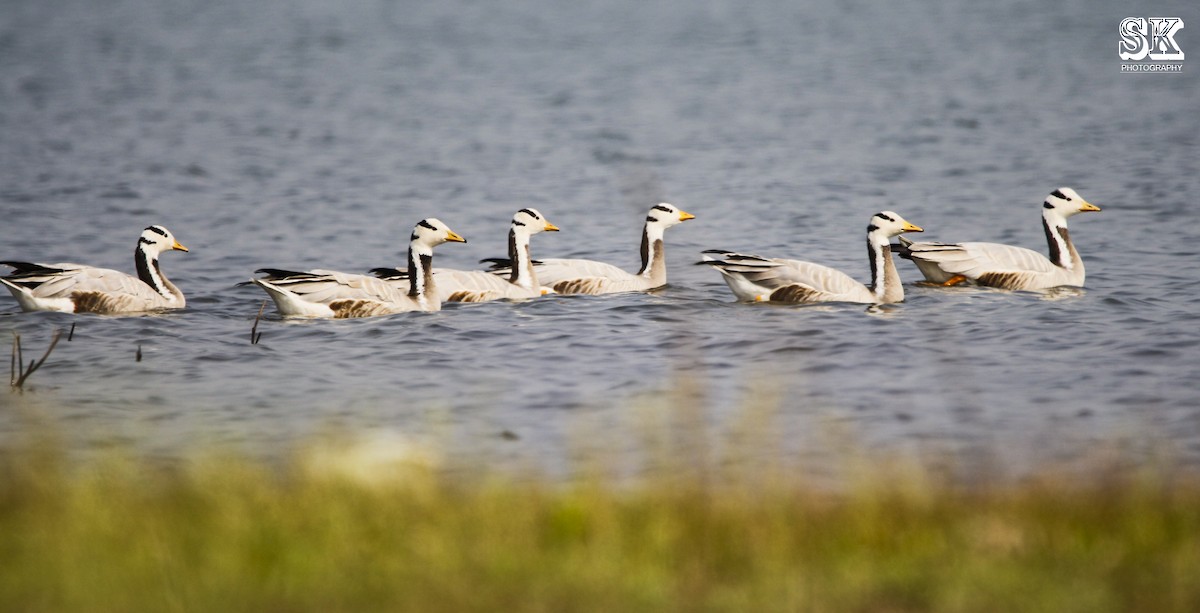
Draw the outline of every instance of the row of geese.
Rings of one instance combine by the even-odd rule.
[[[327,270],[296,271],[270,268],[257,270],[262,276],[249,281],[265,290],[283,316],[353,318],[413,311],[437,311],[443,302],[479,302],[500,299],[523,299],[549,294],[601,294],[649,291],[666,285],[664,231],[695,216],[664,202],[649,209],[642,234],[640,270],[634,274],[606,263],[582,259],[531,259],[529,242],[534,234],[559,230],[532,207],[514,214],[508,234],[508,257],[485,260],[491,269],[474,271],[433,268],[433,249],[443,243],[467,241],[435,217],[420,221],[412,230],[405,268],[376,268],[363,275]],[[985,242],[944,243],[915,242],[900,236],[898,245],[889,242],[903,233],[924,231],[891,210],[874,214],[866,228],[871,282],[864,285],[843,272],[814,263],[718,250],[704,251],[702,263],[716,268],[739,300],[790,303],[846,302],[879,304],[903,301],[904,291],[891,253],[913,261],[929,282],[942,285],[971,284],[1017,290],[1030,290],[1084,285],[1084,265],[1068,234],[1067,219],[1077,213],[1101,210],[1067,187],[1053,191],[1043,202],[1042,221],[1050,257],[1025,248]],[[155,225],[143,230],[135,251],[136,277],[113,270],[68,263],[0,262],[15,270],[0,280],[24,310],[117,314],[184,307],[184,294],[162,273],[158,256],[168,250],[188,251],[165,227]]]

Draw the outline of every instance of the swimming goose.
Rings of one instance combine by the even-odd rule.
[[[407,292],[377,277],[324,270],[302,272],[274,269],[262,269],[255,271],[268,275],[250,280],[263,288],[274,301],[280,314],[287,316],[348,318],[366,317],[411,311],[438,311],[441,305],[432,272],[433,247],[448,242],[467,242],[439,220],[430,218],[421,221],[413,228],[408,251],[408,269],[418,273],[410,277]]]
[[[1102,210],[1078,195],[1073,189],[1063,187],[1052,192],[1043,202],[1042,223],[1049,247],[1049,259],[1029,249],[995,243],[971,242],[952,244],[929,242],[917,243],[900,238],[899,255],[914,262],[928,281],[949,286],[968,281],[975,284],[1013,290],[1033,290],[1064,286],[1082,287],[1085,279],[1084,263],[1069,237],[1067,218],[1079,213]]]
[[[158,259],[163,251],[171,250],[188,251],[165,227],[155,225],[146,228],[139,238],[135,251],[136,277],[114,270],[69,263],[46,264],[11,261],[0,262],[15,269],[10,275],[0,278],[0,282],[12,293],[24,311],[48,311],[111,314],[180,308],[185,306],[184,294],[161,272]]]
[[[559,228],[547,221],[536,209],[526,208],[517,212],[513,217],[508,238],[509,262],[516,262],[506,280],[489,272],[434,268],[434,275],[439,299],[443,302],[481,302],[499,299],[520,299],[540,296],[545,292],[539,283],[530,258],[530,240],[532,235],[547,231],[559,231]],[[371,273],[394,284],[407,282],[408,270],[393,268],[374,268]]]
[[[664,230],[689,219],[694,219],[694,215],[685,212],[668,203],[660,203],[650,209],[644,226],[641,246],[642,266],[636,275],[609,264],[585,259],[547,259],[533,263],[537,278],[545,286],[560,294],[588,294],[595,295],[622,292],[646,291],[660,288],[666,284],[666,268],[663,242]],[[504,260],[491,260],[497,264],[492,269],[494,273],[501,274],[510,271]]]
[[[890,238],[904,232],[923,232],[922,228],[908,222],[894,212],[886,211],[874,214],[867,228],[867,242],[872,281],[868,287],[836,269],[808,262],[776,258],[768,258],[720,250],[709,250],[704,252],[702,264],[711,265],[719,271],[732,291],[740,300],[795,303],[843,302],[866,303],[894,303],[904,300],[904,291],[891,255]]]

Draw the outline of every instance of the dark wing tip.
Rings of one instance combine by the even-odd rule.
[[[379,267],[370,269],[368,272],[382,279],[407,279],[409,276],[406,270],[401,270],[397,268],[389,267]]]
[[[267,275],[268,277],[278,279],[283,279],[299,277],[312,276],[311,273],[284,269],[270,268],[262,268],[256,270],[255,273]]]

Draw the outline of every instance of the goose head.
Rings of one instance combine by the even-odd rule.
[[[428,218],[419,222],[414,226],[410,241],[412,247],[422,252],[431,252],[432,248],[447,242],[456,242],[467,243],[465,239],[454,232],[443,222],[435,218]]]
[[[559,228],[546,220],[536,209],[530,208],[524,208],[519,211],[513,216],[512,223],[512,229],[515,233],[530,235],[540,233],[546,231],[559,231]]]
[[[656,205],[649,210],[646,220],[647,226],[655,226],[662,229],[668,228],[687,220],[694,219],[695,216],[679,209],[671,204],[663,202]]]
[[[185,252],[189,251],[186,247],[179,243],[171,232],[161,225],[152,225],[143,230],[139,238],[138,245],[139,249],[154,257],[165,251],[176,250]]]
[[[906,232],[923,232],[922,228],[907,221],[898,214],[892,211],[883,211],[873,215],[867,228],[868,240],[873,244],[887,247],[890,238]]]
[[[1043,204],[1043,216],[1052,221],[1065,223],[1065,219],[1081,212],[1099,212],[1100,208],[1083,199],[1076,191],[1068,187],[1062,187],[1049,194]]]

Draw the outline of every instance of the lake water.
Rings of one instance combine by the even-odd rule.
[[[1200,331],[1197,200],[1200,189],[1200,59],[1187,59],[1180,74],[1121,74],[1116,26],[1131,11],[1121,2],[840,3],[830,6],[783,1],[554,2],[549,0],[411,2],[15,1],[0,12],[0,259],[83,262],[133,272],[132,249],[142,227],[164,223],[192,252],[166,254],[162,268],[189,296],[182,313],[124,318],[21,313],[12,299],[0,295],[0,333],[20,332],[28,356],[39,355],[54,329],[76,328],[21,394],[0,393],[0,429],[11,439],[29,414],[50,420],[83,447],[131,439],[166,453],[201,440],[272,452],[329,427],[420,436],[449,430],[460,448],[505,462],[559,466],[585,423],[604,429],[633,411],[695,410],[718,428],[737,420],[766,396],[786,437],[817,449],[832,424],[873,447],[985,450],[1028,464],[1109,446],[1136,463],[1165,450],[1190,463],[1200,460]],[[636,270],[640,227],[648,206],[664,199],[698,217],[667,232],[669,287],[657,294],[552,298],[522,303],[451,305],[442,311],[357,321],[284,321],[268,306],[258,346],[248,338],[263,292],[238,284],[262,266],[356,270],[400,264],[412,224],[435,215],[471,242],[440,247],[437,265],[471,269],[480,258],[504,255],[508,220],[519,207],[535,206],[563,231],[534,237],[534,256],[594,258]],[[737,304],[715,270],[693,265],[702,249],[724,248],[821,262],[868,279],[862,232],[871,213],[891,208],[926,229],[923,239],[1000,241],[1045,251],[1039,203],[1058,186],[1071,186],[1105,210],[1071,219],[1072,236],[1088,265],[1086,290],[1045,294],[919,287],[915,267],[899,261],[908,301],[882,310],[855,306],[789,307]],[[1200,54],[1196,6],[1181,1],[1154,8],[1190,24],[1175,37],[1186,53]]]

